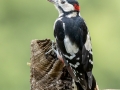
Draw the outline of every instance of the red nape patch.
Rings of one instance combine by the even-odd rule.
[[[80,11],[80,6],[76,4],[74,4],[74,8],[76,11]]]

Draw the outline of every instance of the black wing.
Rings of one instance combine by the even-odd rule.
[[[71,19],[63,21],[65,22],[67,21],[71,22],[68,27],[66,26],[67,27],[66,34],[69,36],[70,40],[78,46],[80,51],[78,51],[82,53],[81,57],[82,55],[82,64],[84,72],[86,72],[86,74],[88,81],[88,85],[90,89],[92,86],[92,80],[93,80],[92,76],[93,60],[92,49],[90,37],[88,30],[88,29],[84,20],[82,19],[84,18],[78,17],[74,18],[72,18],[72,21]],[[70,27],[71,26],[73,27]]]
[[[79,27],[83,30],[83,36],[82,34],[83,40],[82,38],[83,43],[82,50],[82,62],[84,71],[87,73],[88,81],[88,85],[90,89],[92,88],[92,84],[93,78],[92,74],[93,62],[92,48],[90,35],[88,31],[87,27],[84,21],[83,20],[83,24]]]
[[[67,54],[64,44],[65,31],[64,33],[65,29],[64,31],[64,24],[62,20],[59,20],[55,22],[54,32],[54,36],[56,39],[58,50],[60,55],[61,54],[62,55],[64,62],[68,71],[74,80],[76,81],[77,79],[74,74],[70,66],[66,60],[63,54],[64,53],[65,54],[66,53]]]
[[[80,17],[79,16],[77,20],[76,18],[75,24],[77,25],[74,25],[74,29],[75,27],[77,31],[77,33],[75,33],[75,37],[74,41],[79,47],[82,52],[82,63],[84,71],[86,72],[88,83],[89,88],[91,89],[92,85],[93,77],[92,75],[93,61],[92,49],[90,35],[88,31],[88,29],[84,20]],[[78,29],[76,28],[79,27]]]

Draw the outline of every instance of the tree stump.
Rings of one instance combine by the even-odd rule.
[[[30,68],[30,78],[31,90],[71,90],[73,89],[72,84],[72,79],[63,63],[59,60],[56,59],[56,57],[55,53],[52,52],[46,56],[45,53],[46,52],[50,50],[51,48],[52,43],[51,40],[47,39],[45,40],[33,40],[31,43],[31,51]]]

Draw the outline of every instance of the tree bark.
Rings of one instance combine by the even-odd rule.
[[[63,63],[59,60],[57,60],[55,53],[52,52],[47,55],[45,55],[45,52],[49,51],[51,48],[52,42],[48,39],[44,40],[33,40],[31,43],[31,51],[30,68],[30,78],[31,90],[71,90],[73,89],[72,84],[72,79]]]

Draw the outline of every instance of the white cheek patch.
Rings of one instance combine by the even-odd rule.
[[[70,4],[66,1],[66,3],[64,4],[60,4],[61,8],[66,12],[68,12],[74,10],[74,6]]]

